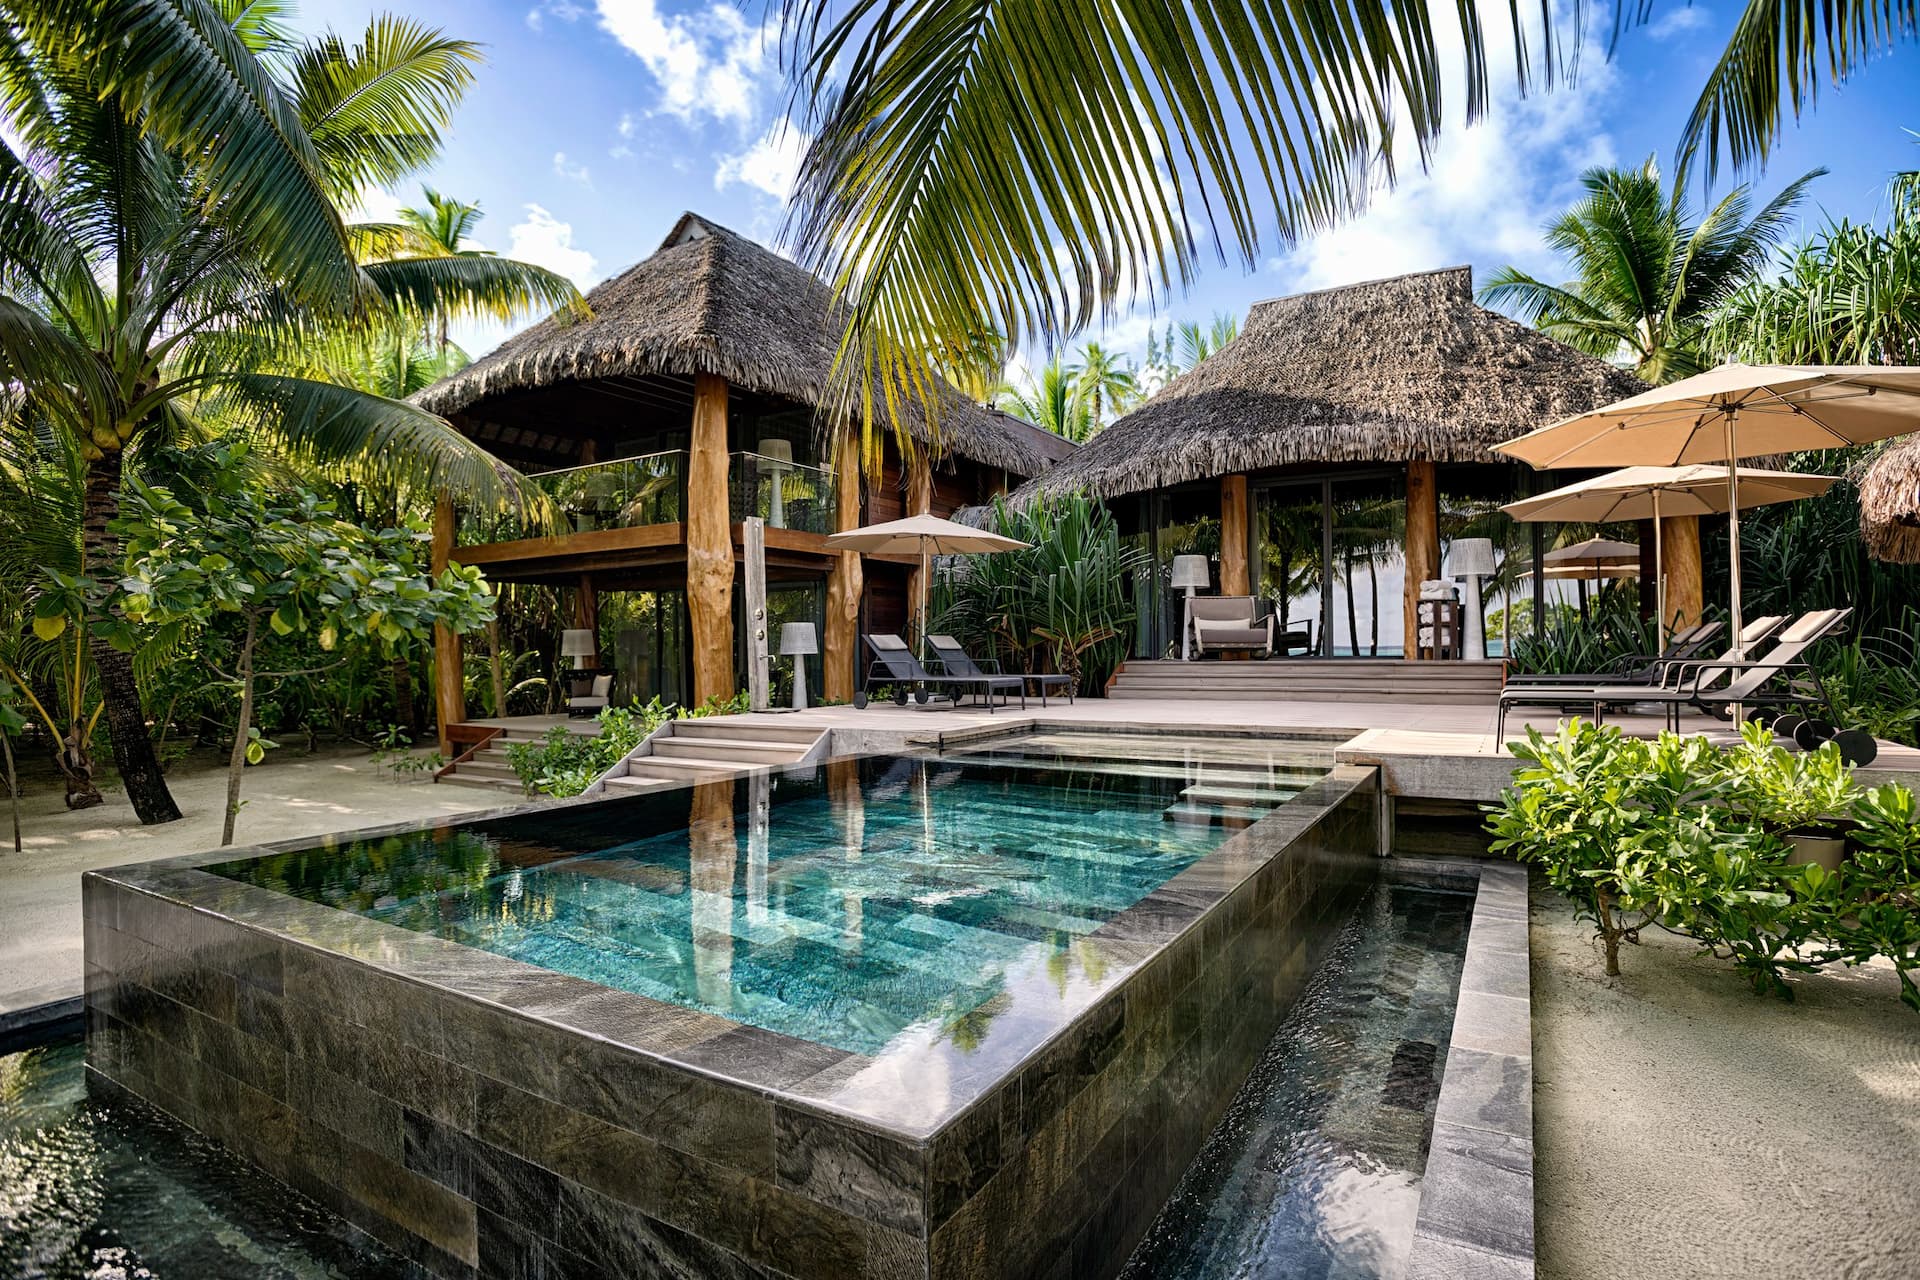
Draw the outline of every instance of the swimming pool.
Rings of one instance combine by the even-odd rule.
[[[1069,949],[1328,770],[1301,753],[1214,743],[1194,758],[1146,762],[1113,752],[1067,758],[1045,741],[982,757],[867,759],[842,772],[757,776],[738,789],[743,808],[690,809],[687,825],[650,835],[651,818],[614,805],[376,838],[213,865],[208,872],[601,984],[855,1053],[877,1055],[902,1034],[948,1034],[1005,988],[1010,972]]]
[[[1084,1275],[1112,1275],[1184,1170],[1377,874],[1378,773],[1327,762],[1325,744],[1203,740],[1142,744],[1094,733],[979,744],[946,755],[842,761],[647,795],[345,839],[321,849],[230,851],[96,873],[87,878],[89,1069],[97,1079],[152,1101],[438,1274],[597,1274],[659,1270],[803,1276],[1023,1274],[1065,1257]]]

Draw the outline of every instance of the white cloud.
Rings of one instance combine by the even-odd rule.
[[[394,193],[378,187],[370,187],[359,192],[354,204],[345,215],[346,221],[353,223],[391,223],[397,220],[399,212],[407,206],[407,201]]]
[[[545,207],[530,203],[525,206],[526,218],[510,229],[506,256],[546,267],[567,277],[583,290],[599,280],[598,262],[592,253],[574,245],[572,224],[556,219]]]
[[[1655,40],[1665,40],[1677,35],[1705,28],[1713,22],[1713,15],[1705,7],[1690,4],[1668,10],[1647,28],[1648,35]]]
[[[543,31],[546,17],[551,16],[566,22],[573,22],[583,15],[585,9],[570,0],[549,0],[551,2],[537,5],[525,14],[525,24],[536,33]]]
[[[596,0],[601,26],[647,67],[661,89],[661,109],[688,121],[707,115],[749,129],[757,113],[759,86],[773,81],[771,58],[773,39],[766,28],[751,25],[734,6],[713,0],[704,9],[688,14],[661,14],[657,0]]]
[[[1581,50],[1579,80],[1547,90],[1538,85],[1524,98],[1510,79],[1493,91],[1485,117],[1472,128],[1454,124],[1441,132],[1429,171],[1402,167],[1396,187],[1378,192],[1367,211],[1269,261],[1289,290],[1312,290],[1464,263],[1474,264],[1477,276],[1508,262],[1551,275],[1558,267],[1542,242],[1540,227],[1569,203],[1578,174],[1589,167],[1617,162],[1612,139],[1594,123],[1605,119],[1615,83],[1612,65],[1592,42]],[[1484,8],[1490,61],[1509,28]],[[1464,100],[1456,51],[1447,99],[1450,105]],[[1403,120],[1401,137],[1412,133]],[[1452,32],[1437,32],[1444,42]]]
[[[782,120],[778,122],[763,136],[744,151],[721,157],[714,176],[714,188],[721,191],[734,184],[750,186],[784,203],[790,195],[810,136]]]
[[[572,162],[564,151],[556,151],[553,158],[553,170],[557,176],[589,186],[592,185],[590,170],[584,164]]]
[[[631,112],[622,112],[616,126],[616,132],[623,139],[631,139],[637,131],[638,123]]]

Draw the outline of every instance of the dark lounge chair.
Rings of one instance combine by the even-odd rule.
[[[1000,670],[996,660],[989,660],[984,664],[976,662],[952,636],[931,634],[926,638],[943,675],[981,679],[1006,676]],[[1057,689],[1064,693],[1070,705],[1073,701],[1072,679],[1065,674],[1018,674],[1011,677],[1024,683],[1033,682],[1038,686],[1043,706],[1047,705],[1048,689]]]
[[[1807,648],[1838,631],[1852,611],[1850,607],[1809,612],[1782,632],[1776,646],[1762,658],[1679,663],[1662,686],[1635,691],[1629,686],[1599,686],[1594,689],[1596,723],[1600,720],[1603,708],[1610,703],[1658,703],[1670,727],[1677,731],[1681,712],[1690,707],[1709,712],[1734,706],[1751,707],[1822,708],[1830,718],[1835,715],[1833,703],[1813,668],[1800,658]],[[1776,686],[1776,680],[1791,675],[1806,677],[1812,687]]]
[[[861,693],[864,699],[867,687],[876,682],[908,687],[917,686],[928,693],[944,690],[951,694],[962,692],[985,696],[990,713],[996,710],[994,698],[997,693],[1017,695],[1025,709],[1025,688],[1020,676],[984,674],[976,676],[945,674],[936,675],[928,672],[914,656],[904,641],[898,635],[867,635],[863,639],[874,656],[863,677]]]
[[[1504,724],[1509,708],[1515,706],[1547,706],[1570,707],[1597,706],[1595,690],[1604,686],[1616,691],[1610,701],[1616,704],[1632,700],[1627,691],[1638,694],[1673,682],[1679,669],[1686,663],[1659,663],[1655,678],[1644,683],[1603,678],[1579,684],[1511,684],[1500,691],[1495,740],[1504,742]],[[1742,629],[1743,642],[1726,650],[1716,661],[1734,661],[1786,624],[1785,617],[1768,615],[1754,620]]]
[[[1667,647],[1658,655],[1635,654],[1621,657],[1602,672],[1516,675],[1507,679],[1508,686],[1531,687],[1554,685],[1590,686],[1603,683],[1654,684],[1665,664],[1700,657],[1706,646],[1724,630],[1724,622],[1708,621],[1683,629],[1670,637]],[[1771,632],[1757,630],[1766,619],[1757,619],[1742,631],[1746,647],[1762,642]],[[1783,620],[1774,619],[1776,627]]]

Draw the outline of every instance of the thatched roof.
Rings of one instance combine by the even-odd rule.
[[[1471,269],[1463,266],[1265,301],[1252,307],[1240,336],[1111,426],[1019,493],[1081,489],[1105,499],[1231,473],[1304,463],[1362,463],[1426,458],[1446,462],[1502,462],[1488,447],[1535,428],[1646,389],[1638,379],[1473,302]]]
[[[1859,487],[1862,536],[1870,553],[1878,559],[1900,563],[1920,563],[1920,437],[1913,437],[1886,448],[1862,475]]]
[[[734,385],[820,408],[826,404],[837,335],[829,289],[814,275],[756,243],[690,212],[683,214],[655,254],[588,292],[591,319],[548,319],[528,328],[470,366],[418,393],[414,402],[443,417],[472,410],[491,397],[607,377],[711,373]],[[913,406],[905,410],[910,435],[946,455],[957,455],[1029,478],[1042,472],[1050,460],[1021,433],[954,392],[943,400],[934,430]]]

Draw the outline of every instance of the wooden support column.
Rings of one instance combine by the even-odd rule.
[[[591,668],[601,666],[598,650],[598,597],[593,575],[589,573],[583,573],[579,576],[574,605],[574,628],[587,631],[594,637],[596,652],[579,663],[581,667]]]
[[[1440,570],[1436,463],[1428,459],[1412,459],[1408,464],[1406,489],[1404,611],[1405,657],[1410,660],[1418,660],[1418,602],[1421,582],[1439,577]]]
[[[925,450],[927,446],[923,444],[907,463],[905,504],[907,517],[931,515],[932,495],[931,461]],[[918,626],[922,591],[930,584],[923,583],[921,569],[917,565],[909,572],[908,587],[908,605],[910,629]],[[922,637],[915,635],[912,640],[916,647],[921,643]]]
[[[727,428],[728,384],[722,377],[704,373],[696,375],[690,446],[687,467],[687,500],[686,521],[687,605],[691,631],[694,699],[698,704],[712,698],[729,699],[735,694],[732,604],[734,557],[730,531]]]
[[[823,697],[830,702],[851,703],[857,684],[856,673],[861,657],[858,633],[859,611],[864,589],[862,560],[858,552],[839,552],[829,569],[823,649]],[[833,456],[836,495],[835,532],[847,532],[860,526],[862,486],[857,430],[845,427],[836,434]]]
[[[1698,517],[1664,517],[1661,522],[1662,553],[1666,578],[1666,625],[1669,633],[1677,627],[1697,624],[1702,618],[1704,606],[1704,584],[1701,554],[1700,525]]]
[[[1249,555],[1250,542],[1248,485],[1246,474],[1225,475],[1221,480],[1220,593],[1227,596],[1247,596],[1252,594]]]
[[[434,674],[438,747],[443,756],[451,756],[451,726],[465,721],[465,711],[462,646],[460,637],[442,623],[434,626]],[[455,540],[455,512],[450,496],[443,492],[436,495],[430,549],[431,570],[436,579],[448,567]]]

